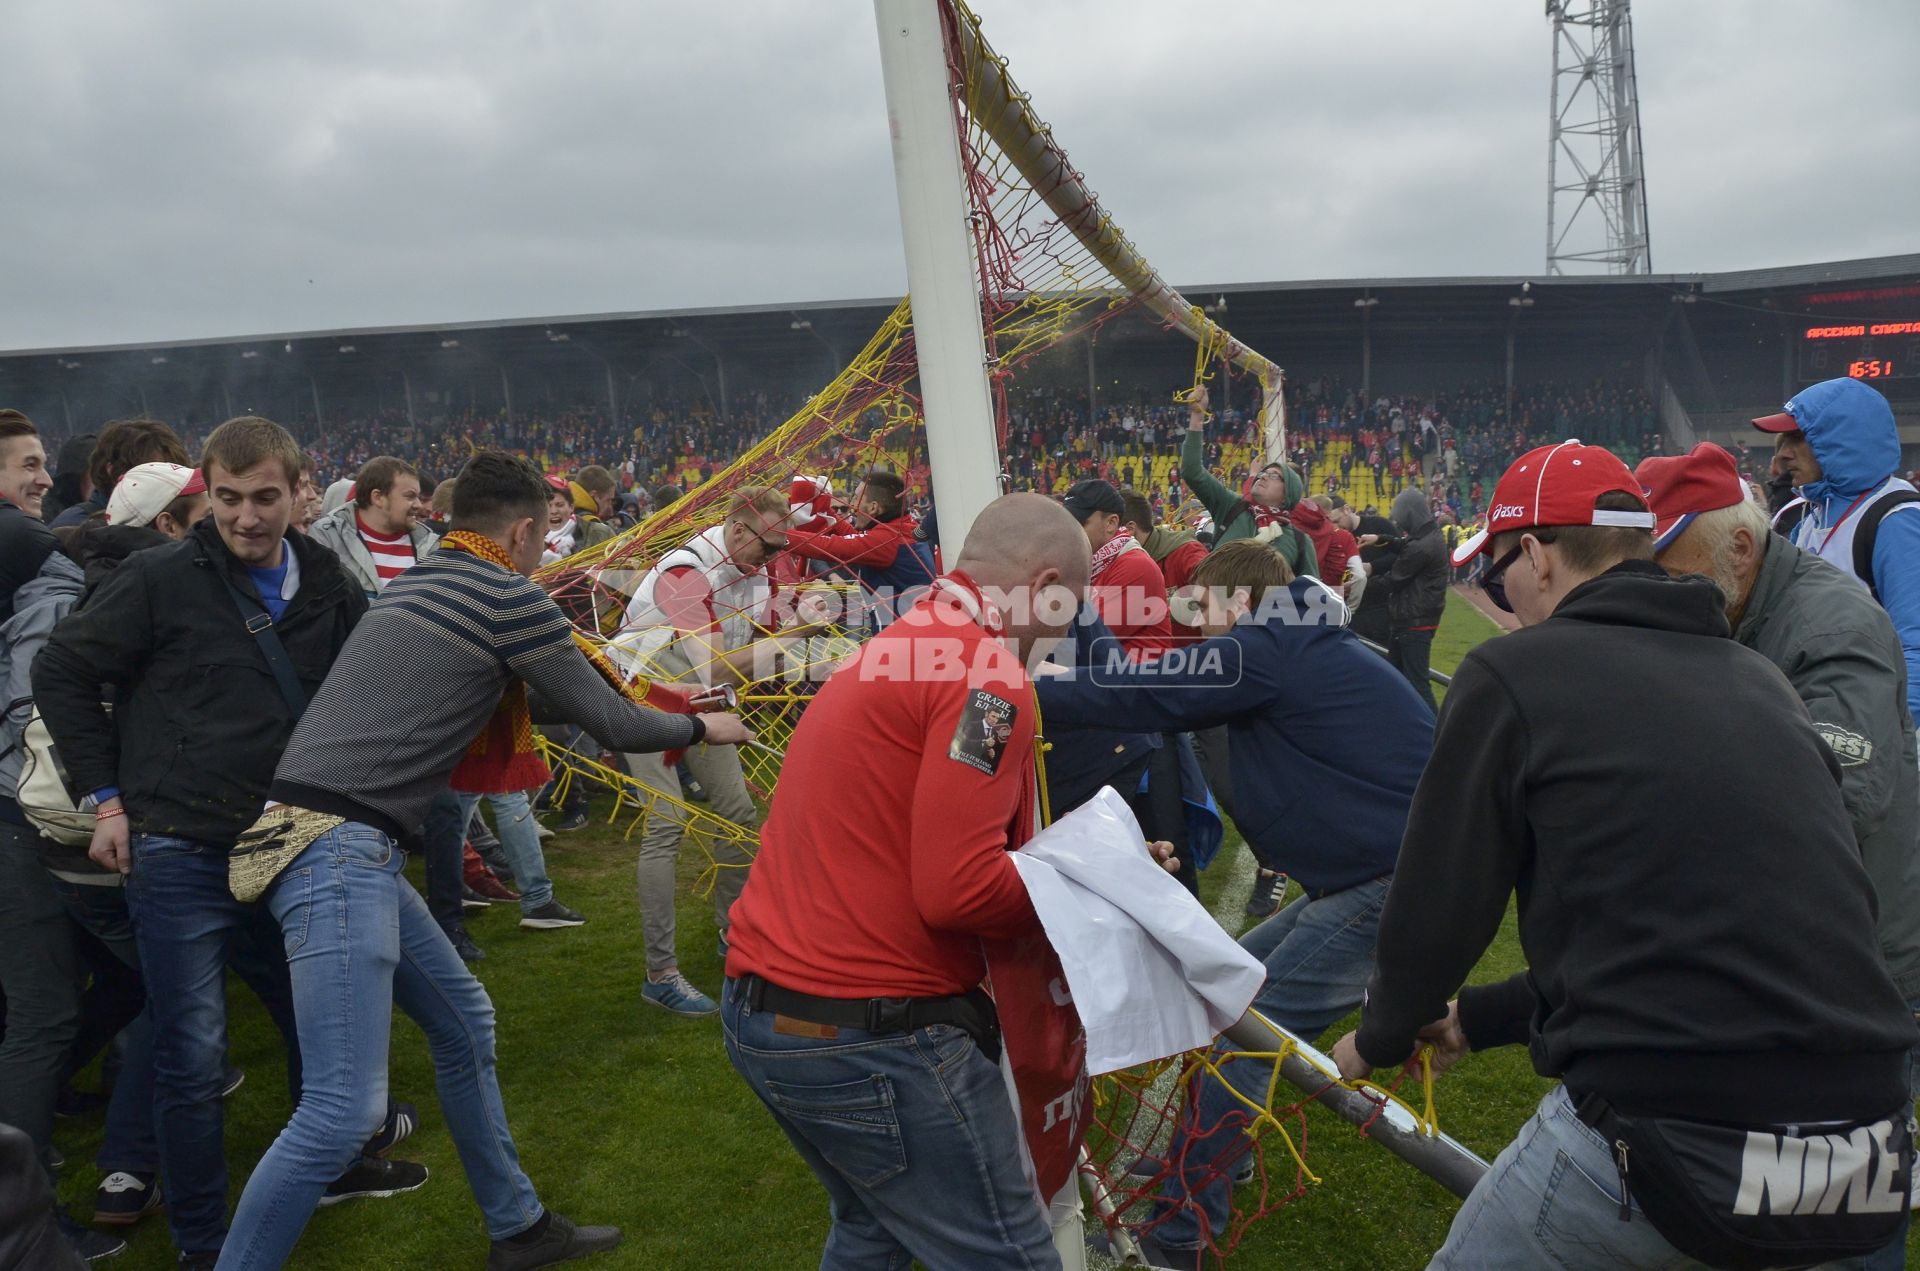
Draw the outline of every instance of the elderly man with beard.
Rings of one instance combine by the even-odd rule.
[[[1907,673],[1902,646],[1889,617],[1864,589],[1784,537],[1769,532],[1767,509],[1753,500],[1731,454],[1708,442],[1684,456],[1646,458],[1635,471],[1657,517],[1655,559],[1671,573],[1705,574],[1723,593],[1734,639],[1767,657],[1785,675],[1839,762],[1844,802],[1878,903],[1877,932],[1882,953],[1903,996],[1920,1010],[1920,771],[1916,770],[1915,730],[1905,706]],[[1897,1256],[1883,1265],[1904,1265]]]

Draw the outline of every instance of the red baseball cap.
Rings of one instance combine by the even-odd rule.
[[[1773,415],[1751,419],[1752,426],[1765,432],[1778,434],[1801,430],[1801,424],[1791,412],[1791,405],[1788,410]]]
[[[1653,457],[1643,460],[1634,471],[1656,516],[1654,548],[1657,554],[1675,540],[1697,514],[1739,505],[1751,497],[1747,484],[1739,474],[1733,455],[1715,444],[1702,442],[1686,455]]]
[[[1529,528],[1593,525],[1653,529],[1655,522],[1652,511],[1596,510],[1594,504],[1601,495],[1618,491],[1644,501],[1643,490],[1623,462],[1606,449],[1572,440],[1528,451],[1511,465],[1495,487],[1487,526],[1457,547],[1451,558],[1457,566],[1490,549],[1493,538],[1500,533]]]

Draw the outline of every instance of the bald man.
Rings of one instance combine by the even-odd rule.
[[[825,684],[802,718],[764,829],[760,854],[734,911],[722,1014],[729,1058],[827,1189],[834,1221],[821,1264],[837,1268],[893,1268],[917,1258],[928,1267],[1058,1268],[1046,1215],[1021,1171],[1018,1121],[998,1069],[999,1035],[992,1004],[977,987],[986,975],[981,939],[1026,935],[1038,921],[1008,853],[1032,832],[1034,707],[1028,671],[1070,624],[1089,581],[1086,535],[1066,510],[1043,496],[1015,493],[990,504],[976,520],[951,572]]]

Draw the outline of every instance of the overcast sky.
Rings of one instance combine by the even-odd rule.
[[[0,135],[0,349],[363,326],[896,295],[905,287],[873,12],[865,0],[337,0],[305,6],[230,0],[11,0],[0,11],[7,83]],[[1550,30],[1539,0],[1367,0],[977,0],[989,37],[1120,225],[1173,283],[1538,272],[1543,264]],[[1910,0],[1659,0],[1637,6],[1635,27],[1655,269],[1664,273],[1756,267],[1920,250],[1920,5]]]

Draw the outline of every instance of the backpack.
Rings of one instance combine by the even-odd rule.
[[[1891,511],[1906,504],[1920,503],[1920,491],[1895,490],[1871,503],[1862,514],[1852,542],[1852,565],[1855,576],[1866,585],[1876,602],[1880,601],[1873,569],[1873,555],[1880,524]],[[1809,508],[1804,500],[1795,500],[1775,515],[1774,531],[1791,540]]]
[[[91,843],[95,826],[94,812],[81,807],[70,791],[68,777],[46,725],[35,706],[16,745],[21,753],[21,770],[16,799],[23,815],[47,838],[67,846],[86,847]]]

